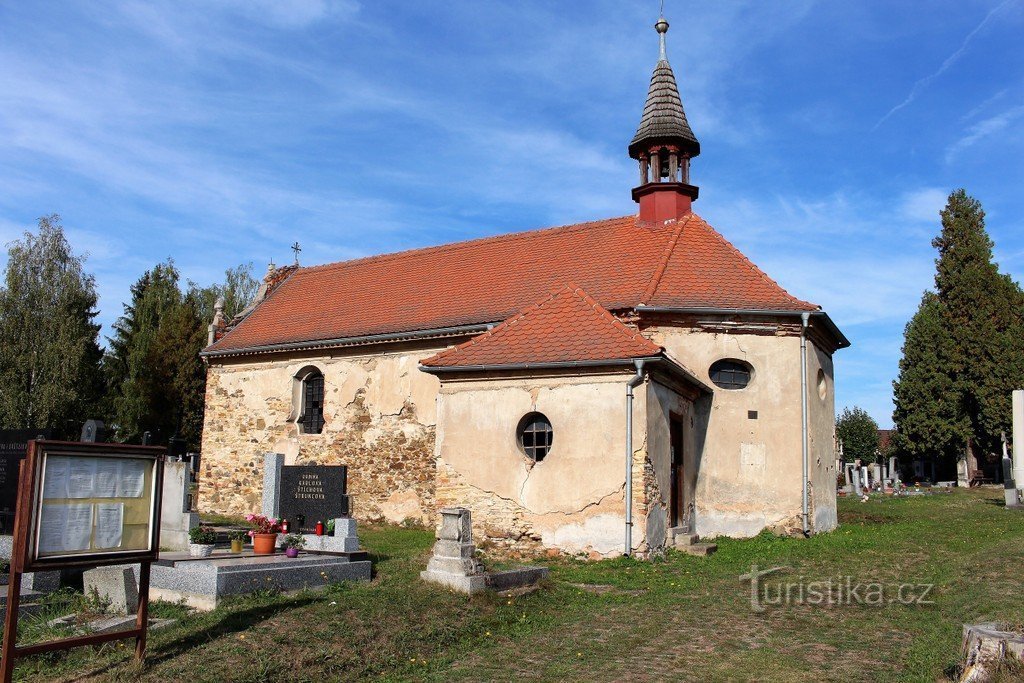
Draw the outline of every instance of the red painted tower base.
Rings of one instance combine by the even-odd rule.
[[[632,198],[640,204],[640,222],[659,223],[677,219],[691,212],[692,201],[698,197],[698,187],[680,182],[651,182],[632,189]]]

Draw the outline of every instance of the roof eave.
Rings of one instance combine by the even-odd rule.
[[[297,342],[270,344],[228,349],[208,349],[200,352],[200,356],[206,358],[216,358],[319,349],[324,349],[436,338],[441,338],[477,334],[491,328],[495,324],[491,322],[393,333],[389,333]]]
[[[664,365],[704,392],[713,394],[713,390],[677,363],[663,353],[657,355],[631,358],[531,363],[488,364],[457,366],[429,366],[420,364],[419,369],[424,372],[435,375],[483,372],[522,372],[538,370],[570,370],[580,368],[619,367],[635,367],[638,362]]]
[[[732,308],[651,306],[641,304],[635,307],[636,312],[665,313],[702,314],[715,315],[741,315],[767,317],[798,317],[806,313],[822,321],[823,325],[834,337],[837,348],[846,348],[852,345],[850,341],[842,332],[825,311],[819,309],[815,310],[781,309],[754,309]]]

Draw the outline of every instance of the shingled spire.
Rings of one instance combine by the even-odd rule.
[[[629,155],[639,162],[641,185],[633,189],[633,197],[640,205],[640,220],[660,222],[679,217],[690,211],[691,202],[698,197],[698,187],[689,184],[689,161],[700,153],[700,145],[688,123],[682,104],[674,74],[666,56],[666,34],[670,25],[662,16],[654,26],[660,37],[660,56],[653,73],[647,98],[639,126],[628,148]]]

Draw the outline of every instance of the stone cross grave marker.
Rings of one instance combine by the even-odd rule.
[[[325,524],[331,519],[347,517],[351,514],[351,504],[350,497],[347,493],[347,467],[343,465],[329,466],[298,465],[281,467],[279,494],[279,517],[288,520],[291,532],[304,533],[313,533],[318,520]]]

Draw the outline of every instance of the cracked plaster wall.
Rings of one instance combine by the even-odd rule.
[[[381,518],[398,523],[405,520],[432,521],[434,514],[434,446],[438,379],[417,369],[419,362],[445,346],[438,346],[387,353],[278,357],[271,361],[211,363],[207,382],[199,502],[202,511],[237,514],[259,511],[262,499],[263,453],[272,451],[286,454],[286,464],[347,464],[349,491],[355,496],[354,513],[360,519]],[[310,365],[317,367],[325,377],[325,425],[322,434],[300,434],[295,421],[298,414],[294,376]]]
[[[463,506],[472,510],[475,536],[520,550],[535,551],[542,548],[600,556],[622,554],[625,517],[624,476],[625,426],[625,381],[632,375],[619,373],[605,376],[566,377],[444,382],[438,403],[439,430],[437,435],[438,481],[436,493],[438,506]],[[646,392],[638,389],[634,407],[634,547],[644,548],[643,494],[646,424]],[[522,416],[533,411],[541,412],[551,421],[554,436],[552,450],[542,462],[533,463],[520,451],[515,431]]]
[[[695,484],[696,530],[703,537],[725,536],[750,537],[767,528],[780,533],[794,533],[800,530],[802,468],[801,434],[799,325],[761,326],[755,333],[664,326],[648,328],[647,334],[714,390],[707,413],[703,444],[697,446],[700,462]],[[812,515],[816,532],[835,527],[834,429],[834,393],[831,358],[808,341],[809,423],[811,438],[811,480],[816,493]],[[728,390],[715,387],[709,376],[710,365],[723,357],[744,360],[754,368],[751,383],[743,390]],[[825,400],[818,397],[817,371],[822,365],[826,376]],[[749,418],[748,411],[757,411],[756,419]]]

